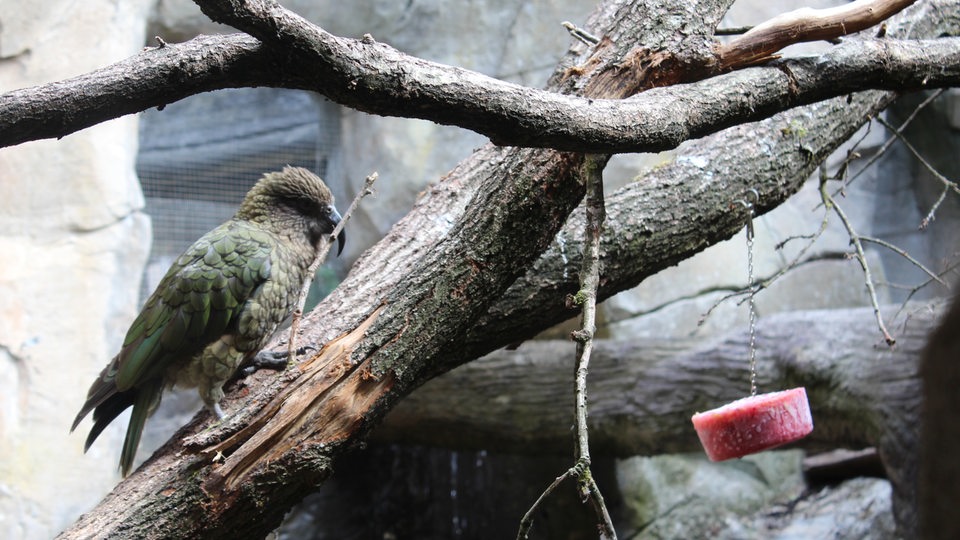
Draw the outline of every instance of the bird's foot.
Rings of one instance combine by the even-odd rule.
[[[260,369],[270,369],[278,371],[282,371],[286,369],[292,359],[289,358],[289,354],[287,350],[282,350],[278,351],[262,351],[255,355],[248,366],[243,369],[243,375],[248,376]],[[309,350],[316,351],[315,347],[307,345],[299,348],[295,351],[297,356],[303,355]]]
[[[224,420],[225,414],[219,404],[220,403],[214,403],[211,405],[207,405],[208,409],[210,409],[218,419],[218,423]]]

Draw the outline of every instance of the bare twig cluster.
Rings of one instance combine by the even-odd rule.
[[[919,225],[920,230],[926,229],[935,218],[936,213],[938,209],[944,201],[950,191],[960,195],[960,186],[955,182],[947,178],[941,173],[903,136],[902,132],[903,126],[899,127],[893,126],[882,117],[877,117],[876,120],[893,133],[893,136],[902,143],[907,150],[920,162],[922,166],[936,178],[943,186],[939,196]],[[940,95],[942,91],[933,93],[931,98]]]
[[[904,305],[921,289],[934,283],[949,288],[944,276],[955,270],[960,262],[950,265],[940,273],[935,272],[905,250],[885,240],[860,234],[837,200],[851,183],[869,169],[899,140],[911,153],[943,186],[940,195],[919,225],[919,229],[925,230],[933,220],[937,210],[950,192],[960,194],[960,186],[940,173],[903,135],[903,131],[916,117],[925,108],[945,91],[933,92],[917,105],[899,126],[894,126],[880,116],[873,118],[892,133],[872,156],[853,174],[848,174],[853,161],[860,158],[859,146],[870,133],[870,124],[846,152],[846,156],[831,176],[827,172],[825,166],[821,166],[819,175],[821,202],[825,209],[819,228],[812,234],[787,238],[777,244],[776,248],[781,249],[789,242],[800,239],[808,241],[790,262],[782,266],[771,276],[759,279],[718,299],[700,318],[700,325],[723,303],[733,298],[741,298],[738,303],[745,301],[747,297],[767,288],[786,273],[803,263],[814,259],[806,257],[809,251],[827,229],[831,213],[837,215],[848,234],[855,251],[847,256],[857,260],[864,272],[865,285],[884,340],[890,346],[897,342],[887,329],[879,309],[880,303],[877,293],[878,282],[874,277],[863,246],[864,243],[873,244],[894,252],[927,275],[928,279],[914,286],[908,286],[882,282],[884,286],[909,290]],[[841,186],[831,191],[826,189],[827,183],[833,180],[840,181]]]
[[[867,261],[863,247],[861,237],[856,231],[850,219],[829,193],[827,189],[828,176],[825,167],[821,167],[820,186],[820,194],[824,205],[828,211],[834,211],[841,221],[848,233],[851,243],[856,251],[854,255],[863,270],[865,283],[876,318],[878,327],[882,334],[886,343],[891,346],[897,342],[888,331],[882,317],[870,266]]]
[[[855,251],[852,256],[857,259],[864,271],[865,282],[877,320],[878,325],[887,343],[892,346],[896,341],[886,330],[882,317],[878,308],[879,304],[876,294],[875,283],[863,250],[863,243],[869,243],[880,246],[895,253],[926,274],[929,278],[914,286],[901,286],[890,283],[883,283],[887,286],[909,289],[904,304],[908,301],[921,289],[933,283],[949,288],[943,277],[957,267],[957,263],[950,265],[942,272],[936,273],[903,249],[885,240],[858,234],[835,198],[838,194],[842,194],[848,185],[867,170],[898,141],[938,180],[944,185],[939,197],[919,224],[919,230],[925,230],[935,218],[937,210],[950,192],[960,193],[957,183],[948,179],[925,158],[915,148],[903,135],[903,131],[912,123],[919,113],[945,92],[940,90],[932,93],[919,103],[899,126],[894,126],[881,116],[874,118],[892,134],[861,168],[857,173],[847,177],[848,166],[852,158],[859,157],[856,148],[859,141],[848,152],[848,156],[835,175],[828,178],[825,169],[821,168],[821,197],[824,205],[838,215],[847,231]],[[831,194],[823,187],[828,180],[841,180],[841,186]]]
[[[890,136],[880,147],[860,168],[857,172],[848,176],[846,170],[853,157],[859,157],[858,155],[854,156],[855,149],[869,131],[870,125],[868,124],[867,130],[862,138],[853,147],[850,151],[840,170],[835,176],[845,178],[840,188],[834,191],[833,195],[836,196],[841,190],[845,189],[865,172],[879,159],[883,156],[897,139],[895,135]],[[930,95],[920,103],[896,129],[900,132],[907,127],[916,117],[919,113],[937,98],[945,92],[944,88],[930,93]]]
[[[814,233],[800,237],[790,237],[777,244],[776,248],[781,249],[791,241],[801,239],[808,241],[798,252],[790,262],[782,266],[774,273],[768,277],[755,279],[742,288],[731,292],[721,297],[708,308],[701,316],[698,322],[698,327],[703,325],[706,321],[720,305],[733,298],[741,298],[737,303],[739,305],[753,297],[761,291],[769,287],[781,277],[798,266],[814,259],[806,257],[809,251],[826,230],[829,222],[828,215],[824,214],[819,227]]]

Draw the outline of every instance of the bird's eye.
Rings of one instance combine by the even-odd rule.
[[[291,196],[281,198],[282,203],[289,208],[300,214],[308,216],[315,213],[316,206],[313,201],[301,197]]]

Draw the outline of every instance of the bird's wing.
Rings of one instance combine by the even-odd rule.
[[[160,376],[172,362],[192,357],[210,343],[236,328],[237,320],[247,301],[270,276],[272,242],[267,235],[244,222],[232,220],[205,235],[183,254],[171,268],[128,331],[118,358],[114,383],[119,391],[123,391],[143,381]]]
[[[121,351],[104,369],[90,388],[84,405],[74,421],[73,428],[92,410],[119,393],[128,398],[115,404],[119,410],[111,418],[132,404],[133,394],[127,395],[127,391],[146,381],[160,378],[172,362],[189,358],[235,327],[246,302],[269,277],[271,272],[271,239],[263,232],[244,222],[231,220],[206,234],[183,253],[171,267],[127,332]]]

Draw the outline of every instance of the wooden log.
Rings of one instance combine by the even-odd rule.
[[[921,393],[918,371],[919,356],[940,310],[913,303],[895,319],[896,307],[883,313],[897,330],[898,346],[889,348],[877,334],[871,308],[783,313],[759,320],[757,331],[758,384],[762,392],[798,386],[806,386],[814,421],[814,433],[793,445],[813,451],[831,449],[876,447],[894,490],[894,506],[901,529],[910,531],[916,524],[916,490]],[[572,442],[574,343],[562,341],[531,341],[514,351],[500,350],[427,383],[394,408],[371,437],[375,440],[535,454],[569,454]],[[623,456],[697,451],[701,450],[690,420],[691,415],[749,394],[748,352],[749,336],[744,330],[701,343],[697,339],[598,341],[589,378],[591,446],[593,454]]]

